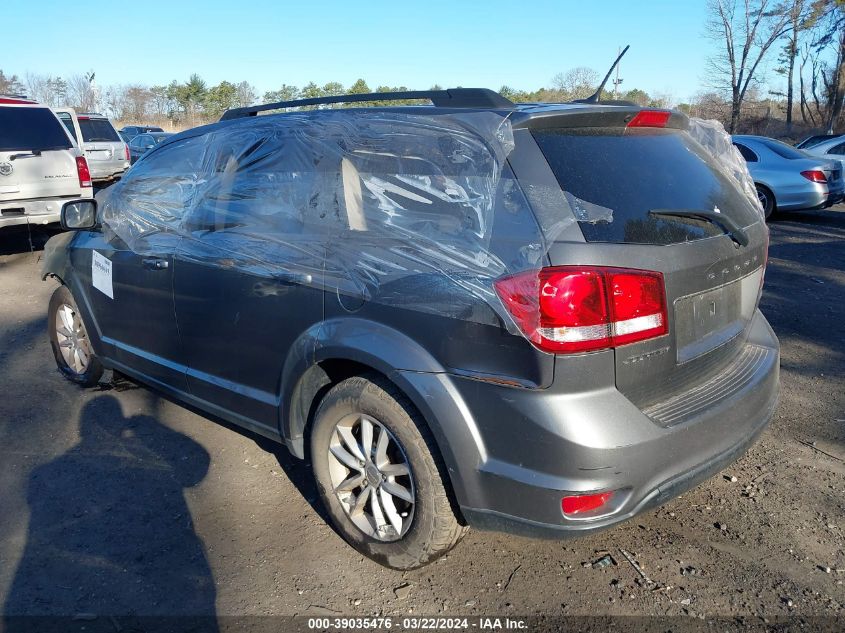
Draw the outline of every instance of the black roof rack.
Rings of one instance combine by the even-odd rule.
[[[493,108],[510,109],[514,107],[513,103],[496,92],[488,89],[474,88],[456,88],[444,90],[412,91],[398,92],[352,94],[303,99],[263,104],[226,110],[220,121],[258,115],[259,112],[279,109],[315,105],[378,101],[393,101],[414,99],[429,100],[436,107],[467,108]]]

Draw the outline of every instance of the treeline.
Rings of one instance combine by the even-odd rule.
[[[21,78],[16,75],[7,75],[0,69],[0,94],[23,94],[54,107],[70,106],[82,111],[99,111],[122,123],[165,123],[172,128],[191,127],[217,120],[228,109],[261,102],[266,103],[349,94],[404,92],[414,89],[404,86],[370,85],[362,78],[347,86],[339,82],[331,82],[321,85],[311,82],[301,87],[283,83],[278,89],[265,92],[260,99],[255,88],[247,81],[235,82],[224,81],[210,86],[196,73],[186,81],[148,87],[138,84],[100,87],[93,72],[64,78],[28,74]],[[516,90],[504,85],[500,89],[501,94],[516,102],[563,102],[588,96],[594,92],[599,81],[598,71],[580,66],[555,76],[550,85],[532,92]],[[633,89],[619,94],[618,98],[629,100],[644,106],[667,107],[671,105],[672,95],[650,95],[643,90]],[[419,99],[388,102],[394,105],[420,103]],[[336,104],[328,107],[348,107],[355,104]],[[430,90],[441,90],[442,86],[434,84]],[[377,106],[383,102],[373,101]]]

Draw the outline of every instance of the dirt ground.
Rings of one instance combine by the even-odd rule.
[[[324,523],[307,467],[266,440],[186,410],[145,388],[126,383],[84,391],[64,380],[55,369],[47,341],[45,311],[54,284],[38,279],[45,232],[35,234],[32,253],[26,233],[0,234],[0,554],[0,603],[4,614],[89,614],[344,615],[617,614],[779,617],[789,615],[845,616],[845,255],[845,210],[792,214],[772,223],[772,243],[762,307],[782,343],[782,391],[775,419],[758,444],[728,470],[685,495],[614,530],[578,540],[538,541],[473,530],[452,553],[430,566],[407,574],[384,569],[355,553]],[[589,565],[608,551],[616,563],[600,569]],[[646,582],[619,550],[629,552],[652,582]]]

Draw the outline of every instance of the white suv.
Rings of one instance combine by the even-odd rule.
[[[50,108],[27,99],[0,95],[0,228],[25,224],[46,224],[59,221],[62,204],[67,200],[81,197],[88,198],[93,196],[92,179],[86,159]]]
[[[61,108],[53,110],[85,154],[95,185],[105,186],[107,182],[118,179],[130,167],[130,157],[128,148],[106,116],[96,113],[78,113],[71,108]]]

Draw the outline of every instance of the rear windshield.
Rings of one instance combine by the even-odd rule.
[[[758,139],[759,142],[775,153],[783,158],[790,160],[807,158],[806,154],[799,150],[780,141],[772,139]]]
[[[70,149],[72,144],[64,128],[49,109],[40,107],[0,107],[0,151]]]
[[[706,238],[725,233],[719,226],[701,219],[657,217],[648,214],[653,209],[691,209],[712,211],[716,207],[744,227],[758,219],[755,209],[734,183],[719,171],[706,151],[685,132],[666,129],[621,130],[616,128],[534,129],[533,134],[571,204],[590,211],[590,217],[579,222],[585,239],[591,242],[669,244]]]
[[[799,149],[807,149],[815,146],[823,142],[832,138],[836,138],[838,135],[818,135],[816,136],[812,136],[799,143],[796,147]]]
[[[122,142],[116,131],[108,120],[104,119],[89,119],[79,118],[79,125],[83,138],[84,142]]]

